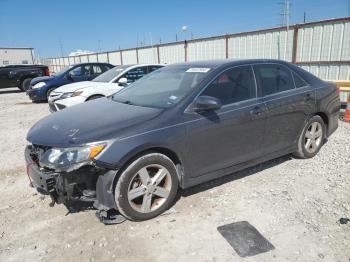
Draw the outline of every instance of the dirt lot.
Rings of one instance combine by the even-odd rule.
[[[168,214],[149,221],[138,223],[127,221],[120,225],[106,226],[97,221],[93,210],[68,214],[67,209],[62,205],[49,208],[50,198],[41,196],[29,187],[25,171],[23,152],[26,142],[25,138],[28,130],[37,120],[49,114],[47,104],[32,104],[24,93],[19,93],[14,90],[0,91],[0,150],[2,154],[0,161],[0,191],[1,195],[0,212],[0,261],[170,261],[350,261],[350,224],[339,224],[338,219],[350,216],[350,124],[341,122],[337,131],[314,159],[306,160],[293,159],[287,156],[203,185],[182,192],[177,202]],[[241,258],[218,232],[216,227],[238,221],[247,221],[257,228],[274,246],[274,250],[251,257]]]

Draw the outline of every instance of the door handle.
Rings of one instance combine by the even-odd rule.
[[[262,114],[264,111],[264,109],[258,106],[255,106],[250,112],[250,114],[255,115],[257,116]]]

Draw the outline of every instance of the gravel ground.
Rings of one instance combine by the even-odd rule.
[[[38,120],[49,113],[47,104],[31,104],[25,94],[13,90],[0,91],[0,149],[3,155],[0,161],[0,190],[1,194],[0,213],[0,261],[176,261],[346,261],[350,261],[350,224],[340,224],[338,219],[350,216],[350,125],[340,121],[339,128],[315,158],[307,160],[294,159],[288,156],[273,160],[235,174],[192,188],[181,193],[177,202],[167,214],[149,221],[136,223],[127,221],[120,225],[106,226],[98,222],[92,209],[70,214],[63,205],[49,207],[50,199],[40,195],[28,186],[28,180],[25,173],[23,151],[26,144],[25,136],[29,128]],[[260,233],[274,245],[274,250],[250,257],[241,258],[218,232],[216,227],[239,221],[247,221],[258,229]]]

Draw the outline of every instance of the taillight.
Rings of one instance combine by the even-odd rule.
[[[339,95],[340,91],[340,87],[336,86],[336,91]]]
[[[44,70],[44,74],[45,76],[49,76],[49,69],[46,67]]]

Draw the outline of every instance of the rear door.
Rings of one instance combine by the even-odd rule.
[[[271,153],[283,150],[287,150],[295,146],[301,130],[308,116],[316,111],[316,103],[315,90],[309,85],[302,78],[292,71],[286,66],[279,64],[260,64],[254,66],[254,70],[259,88],[259,92],[268,109],[268,114],[266,122],[266,134],[264,142],[264,147],[265,153]]]
[[[98,76],[106,71],[107,68],[103,65],[99,64],[93,64],[91,68],[92,69],[91,71],[91,75],[89,77],[90,79],[88,80],[91,80]]]
[[[192,169],[189,175],[193,177],[201,175],[225,168],[257,158],[262,156],[262,147],[264,135],[266,112],[266,106],[257,98],[256,89],[252,66],[240,66],[223,71],[200,95],[216,97],[222,102],[223,106],[219,110],[200,113],[187,113],[185,117],[187,133],[187,142],[189,150]]]

